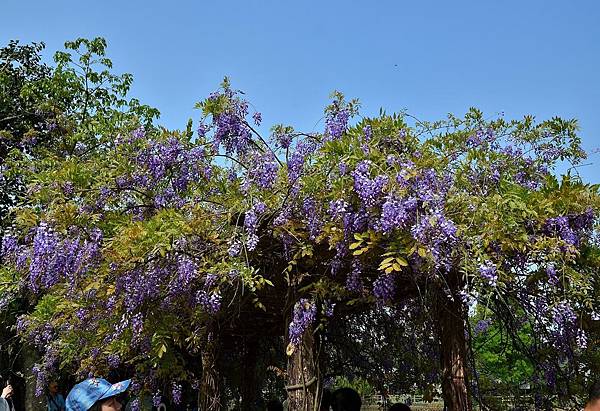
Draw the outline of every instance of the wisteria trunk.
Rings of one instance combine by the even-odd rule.
[[[222,375],[218,366],[219,344],[218,335],[215,333],[209,333],[207,342],[201,356],[202,360],[202,377],[199,395],[199,410],[208,411],[219,411],[224,409],[221,379]]]
[[[36,378],[31,377],[31,371],[35,363],[38,362],[40,357],[38,352],[32,346],[25,344],[21,353],[22,357],[22,365],[21,369],[25,375],[29,375],[29,378],[25,378],[25,395],[20,397],[24,398],[23,409],[30,411],[41,411],[46,409],[44,402],[41,397],[36,396]],[[14,408],[18,409],[18,405],[16,403]]]
[[[445,404],[448,411],[466,411],[471,410],[471,403],[468,388],[467,354],[465,332],[465,311],[461,300],[457,292],[458,287],[453,287],[453,297],[449,296],[444,292],[440,290],[438,302],[438,327],[440,340],[442,381],[442,390]]]
[[[244,347],[243,358],[241,366],[241,386],[240,388],[242,401],[241,406],[241,411],[251,411],[256,409],[256,403],[258,391],[259,390],[256,369],[258,343],[255,338],[249,338],[244,341]]]
[[[288,357],[287,376],[288,411],[315,411],[319,409],[320,400],[322,396],[318,349],[318,336],[315,336],[311,327],[304,334],[300,346]]]

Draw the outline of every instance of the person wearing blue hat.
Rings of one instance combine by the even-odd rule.
[[[126,391],[131,383],[131,379],[114,384],[110,383],[104,379],[98,378],[90,378],[75,385],[68,395],[66,401],[66,411],[121,411],[122,405],[117,398],[118,395]]]

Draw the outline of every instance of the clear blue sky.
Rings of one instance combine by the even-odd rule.
[[[56,0],[52,1],[2,0],[0,17],[0,41],[3,45],[10,39],[46,42],[48,51],[59,49],[64,41],[80,37],[106,37],[116,71],[134,73],[133,95],[162,111],[161,123],[171,128],[182,128],[189,117],[198,117],[192,105],[217,87],[224,75],[230,76],[235,87],[245,91],[257,110],[262,111],[265,130],[273,123],[291,124],[306,131],[320,130],[322,124],[315,126],[332,90],[337,89],[362,101],[362,115],[375,114],[382,106],[389,112],[404,109],[422,119],[436,120],[449,112],[461,115],[472,105],[491,115],[503,111],[508,118],[530,113],[544,119],[555,115],[579,118],[585,149],[600,148],[600,1],[594,1],[361,1],[198,1],[93,1]],[[591,165],[580,169],[584,180],[600,184],[600,154],[590,154]]]

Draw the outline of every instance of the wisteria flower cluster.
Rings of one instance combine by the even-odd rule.
[[[303,334],[312,326],[316,319],[317,308],[315,303],[307,299],[301,299],[295,304],[293,312],[292,320],[289,326],[289,340],[292,345],[297,346],[301,343]]]

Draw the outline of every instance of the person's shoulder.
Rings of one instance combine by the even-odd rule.
[[[60,404],[60,405],[64,406],[66,404],[65,399],[63,395],[59,393],[60,394],[57,394],[58,401]]]
[[[5,398],[0,397],[0,411],[10,411],[10,407],[8,401],[7,402]]]

